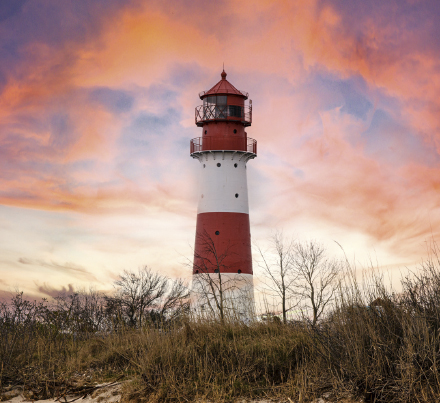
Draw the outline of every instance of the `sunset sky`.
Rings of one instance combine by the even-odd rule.
[[[152,0],[0,0],[0,298],[17,288],[32,296],[47,297],[60,291],[92,286],[101,290],[112,290],[112,282],[123,269],[135,269],[145,265],[172,277],[190,277],[191,269],[184,265],[192,258],[196,222],[198,163],[189,156],[189,140],[202,134],[194,123],[194,108],[201,103],[198,93],[218,83],[224,62],[228,80],[240,90],[248,91],[253,102],[253,124],[246,132],[258,142],[258,157],[247,164],[252,240],[264,249],[270,236],[277,229],[297,239],[314,239],[324,244],[333,255],[341,254],[337,241],[350,259],[362,266],[372,259],[391,274],[416,265],[426,256],[426,243],[440,238],[440,4],[439,0],[322,0],[262,1]]]

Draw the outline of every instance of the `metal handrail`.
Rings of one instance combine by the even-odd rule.
[[[197,152],[210,151],[243,151],[257,155],[257,141],[252,138],[248,137],[244,138],[238,137],[199,137],[191,140],[190,143],[190,155]]]
[[[209,104],[205,105],[200,105],[195,108],[195,123],[199,125],[204,122],[216,120],[228,120],[239,121],[246,126],[250,126],[252,122],[252,105],[246,106],[225,105],[215,104]],[[237,111],[240,111],[240,116],[237,116]]]

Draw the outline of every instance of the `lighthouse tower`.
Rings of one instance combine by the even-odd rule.
[[[200,162],[200,183],[193,270],[193,309],[202,313],[223,318],[230,317],[249,318],[254,310],[253,287],[253,278],[246,167],[248,161],[256,157],[257,142],[247,136],[246,129],[252,122],[252,100],[247,106],[248,94],[238,90],[226,79],[227,75],[223,69],[220,81],[209,90],[199,94],[203,104],[195,108],[195,124],[202,129],[202,136],[191,140],[190,147],[191,156]]]

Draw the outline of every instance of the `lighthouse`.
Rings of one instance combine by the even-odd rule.
[[[226,79],[227,73],[223,70],[221,74],[221,80],[208,91],[201,92],[199,96],[203,103],[195,108],[195,124],[202,129],[202,135],[190,141],[190,155],[199,161],[200,171],[197,220],[193,266],[192,307],[198,313],[221,318],[248,318],[254,313],[253,277],[247,182],[247,162],[257,156],[257,142],[247,136],[246,128],[252,124],[252,101],[248,100],[249,94],[237,89]]]

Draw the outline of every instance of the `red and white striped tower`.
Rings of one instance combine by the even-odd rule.
[[[242,317],[250,315],[254,308],[253,291],[253,278],[246,169],[247,161],[256,157],[257,142],[247,136],[245,129],[252,123],[252,100],[246,105],[248,94],[238,90],[226,79],[226,74],[223,69],[220,81],[208,91],[198,94],[204,104],[195,108],[195,124],[202,129],[202,136],[191,140],[191,156],[198,159],[200,163],[200,188],[193,269],[193,306],[208,313],[222,309],[225,314],[232,311]]]

